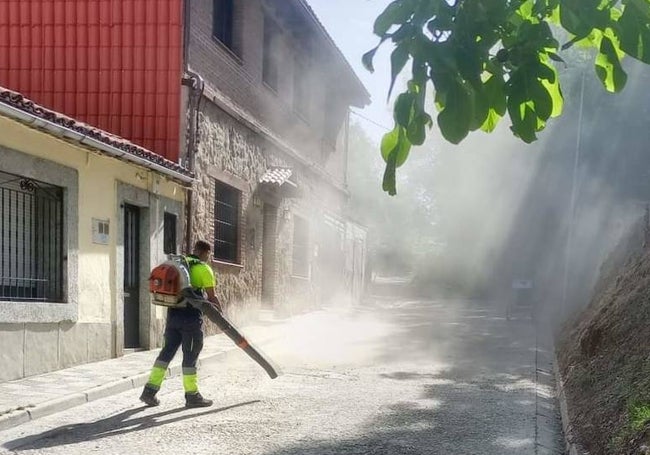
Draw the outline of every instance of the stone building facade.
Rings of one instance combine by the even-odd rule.
[[[332,298],[352,296],[353,273],[362,274],[364,270],[349,270],[345,264],[363,264],[363,260],[350,258],[366,249],[350,247],[345,233],[350,230],[345,215],[348,196],[346,184],[347,160],[346,134],[348,108],[368,104],[369,96],[306,2],[299,0],[195,0],[186,5],[185,59],[188,73],[202,82],[186,90],[186,100],[197,99],[198,119],[194,128],[192,108],[188,109],[188,134],[195,134],[196,147],[184,156],[192,163],[198,180],[192,195],[189,239],[205,238],[215,245],[214,265],[219,280],[218,293],[224,301],[231,303],[233,317],[243,316],[260,305],[288,312],[316,307]]]

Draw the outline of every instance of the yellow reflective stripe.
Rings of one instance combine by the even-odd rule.
[[[183,385],[185,393],[194,393],[198,392],[198,378],[197,374],[183,374]]]
[[[168,369],[157,366],[154,366],[151,371],[147,385],[154,389],[159,389],[165,377],[166,371]]]

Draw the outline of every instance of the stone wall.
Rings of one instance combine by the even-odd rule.
[[[324,210],[340,215],[346,200],[344,194],[313,172],[287,157],[262,137],[205,99],[201,106],[198,151],[196,158],[196,170],[200,183],[194,187],[192,241],[201,238],[213,243],[214,237],[214,214],[215,182],[220,181],[240,190],[239,260],[237,264],[228,264],[218,261],[212,262],[218,278],[217,296],[229,307],[229,314],[235,321],[248,318],[260,308],[263,276],[263,259],[264,205],[269,204],[277,208],[277,223],[275,230],[274,294],[273,299],[278,310],[293,312],[308,307],[312,308],[320,302],[321,282],[317,275],[316,259],[313,255],[314,246],[322,242],[319,235]],[[313,274],[306,279],[292,276],[293,233],[293,218],[297,215],[310,222],[310,238],[309,253]],[[257,182],[270,166],[283,166],[292,168],[302,194],[300,198],[289,198],[263,190]]]
[[[323,266],[315,251],[332,247],[323,233],[324,212],[343,220],[347,197],[345,189],[346,160],[343,130],[352,89],[327,76],[333,69],[325,53],[308,53],[308,70],[302,75],[310,80],[310,105],[305,115],[297,114],[293,107],[294,91],[294,60],[301,59],[314,36],[310,34],[308,40],[294,29],[297,25],[281,15],[288,13],[285,4],[263,0],[243,0],[235,2],[233,44],[230,50],[212,36],[213,1],[207,0],[191,1],[188,58],[188,66],[206,81],[201,105],[195,170],[199,180],[193,195],[193,221],[191,241],[202,238],[213,244],[215,182],[220,181],[241,191],[238,264],[213,263],[219,282],[216,294],[230,306],[229,314],[236,321],[255,314],[262,304],[263,286],[267,290],[276,309],[292,312],[321,305],[329,286],[344,281],[330,278],[346,268],[343,255]],[[263,34],[265,17],[272,19],[281,29],[278,88],[270,88],[263,80]],[[310,273],[308,277],[295,277],[292,272],[293,242],[293,220],[296,215],[309,221],[309,246]],[[301,194],[300,198],[289,197],[280,190],[261,188],[258,182],[266,170],[272,166],[290,167]],[[264,253],[264,213],[266,205],[277,208],[273,254]],[[264,265],[265,259],[274,263]]]

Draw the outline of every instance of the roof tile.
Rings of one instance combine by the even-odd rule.
[[[0,86],[0,102],[19,110],[84,135],[95,140],[114,147],[129,154],[141,158],[170,170],[190,177],[194,177],[193,173],[184,167],[157,154],[147,149],[137,145],[125,139],[67,116],[63,114],[46,108],[25,97],[20,93],[8,89]]]

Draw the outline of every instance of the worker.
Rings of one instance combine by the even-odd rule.
[[[186,407],[190,408],[211,406],[214,401],[206,399],[199,393],[196,363],[203,346],[203,307],[197,307],[189,304],[185,307],[168,309],[163,346],[155,362],[140,398],[147,406],[158,406],[160,402],[156,395],[162,384],[169,364],[175,355],[179,347],[182,347],[182,375],[185,394]],[[189,274],[192,291],[203,295],[203,301],[212,306],[209,310],[221,312],[221,305],[215,294],[216,280],[211,266],[207,263],[210,259],[211,253],[210,243],[200,240],[195,243],[192,254],[186,257],[189,267]]]

